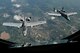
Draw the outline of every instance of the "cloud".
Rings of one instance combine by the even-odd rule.
[[[14,13],[21,13],[22,10],[18,9],[19,10],[14,10]]]
[[[14,4],[12,5],[18,8],[22,6],[19,4]]]
[[[16,0],[11,0],[11,2],[16,2]]]
[[[51,17],[52,20],[56,19],[54,18],[56,17]]]
[[[16,20],[20,20],[22,17],[18,15],[15,15],[14,18]]]
[[[10,16],[8,13],[4,13],[3,16],[4,17],[6,18]]]

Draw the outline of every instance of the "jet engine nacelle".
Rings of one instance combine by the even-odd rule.
[[[58,11],[54,8],[54,10],[52,11],[56,12]]]
[[[62,7],[61,11],[64,12],[65,12],[64,7]]]
[[[57,12],[57,10],[54,11]]]
[[[27,17],[26,20],[27,21],[31,21],[31,17]]]

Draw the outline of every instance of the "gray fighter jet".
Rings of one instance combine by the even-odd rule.
[[[47,13],[48,15],[58,17],[62,16],[63,17],[67,20],[70,21],[70,17],[69,16],[77,14],[77,12],[73,12],[67,13],[66,12],[64,9],[64,8],[63,6],[62,10],[56,10],[54,7],[54,12],[50,13]]]
[[[23,28],[23,33],[25,37],[27,34],[27,28],[28,26],[32,27],[37,25],[44,24],[47,22],[45,21],[41,21],[31,22],[31,17],[25,17],[18,20],[22,22],[18,23],[14,23],[8,22],[3,23],[3,26],[8,26],[12,27]]]

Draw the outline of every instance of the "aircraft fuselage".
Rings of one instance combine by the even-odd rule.
[[[61,14],[61,16],[65,18],[65,19],[69,21],[71,19],[66,15],[68,14],[64,14],[66,13],[59,10],[56,11]]]
[[[24,36],[28,35],[27,34],[27,25],[26,25],[28,20],[29,22],[30,20],[26,18],[27,19],[21,20],[22,24],[22,26],[21,26]]]

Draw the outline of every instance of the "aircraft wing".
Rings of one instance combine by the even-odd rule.
[[[22,23],[3,23],[3,26],[12,26],[10,27],[14,26],[12,27],[18,27],[19,29],[22,25]]]
[[[32,22],[26,23],[27,26],[31,26],[32,27],[37,25],[44,24],[47,22],[45,21],[40,21],[36,22]]]
[[[57,13],[48,13],[48,15],[55,16],[61,16],[61,14]]]
[[[65,13],[69,16],[77,14],[77,12],[74,12],[70,13]]]

